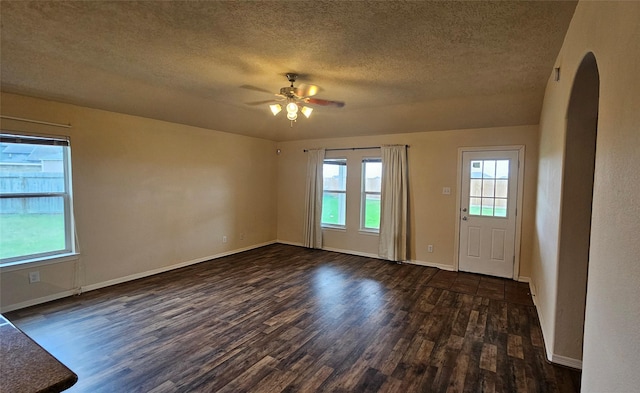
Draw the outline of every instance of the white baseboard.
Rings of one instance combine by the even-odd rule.
[[[342,249],[330,247],[322,247],[321,250],[346,254],[378,259],[382,259],[377,254],[367,253],[351,250]],[[289,241],[277,240],[277,243],[294,246],[305,247],[302,243],[290,242]]]
[[[79,290],[73,289],[64,291],[43,297],[5,306],[0,308],[0,312],[8,312],[40,304],[74,295],[80,292],[85,292],[102,288],[134,280],[177,269],[199,263],[235,254],[276,243],[276,241],[270,241],[254,245],[192,260],[130,275],[94,284],[83,286]]]
[[[277,243],[294,246],[303,247],[305,246],[302,243],[292,242],[277,239],[276,242]]]
[[[436,263],[424,261],[414,260],[405,261],[408,263],[422,266],[438,268],[439,269],[447,271],[455,271],[454,267],[451,265],[447,265]]]
[[[0,312],[4,313],[36,305],[52,301],[71,296],[76,295],[77,291],[73,289],[42,297],[18,303],[5,306],[0,308]]]
[[[567,357],[553,354],[551,357],[550,361],[553,363],[572,368],[581,370],[582,368],[582,361],[580,360]]]
[[[543,345],[544,345],[546,357],[549,362],[551,362],[553,357],[551,353],[547,344],[550,342],[545,332],[544,325],[545,327],[543,316],[540,311],[538,304],[537,297],[537,289],[533,281],[529,277],[529,281],[528,281],[533,302],[539,319],[542,335]]]
[[[346,254],[359,256],[371,258],[379,259],[383,260],[376,254],[366,253],[357,251],[340,249],[329,247],[323,247],[322,250],[333,252],[336,252]]]
[[[548,361],[552,363],[576,369],[582,369],[582,360],[580,360],[563,356],[552,353],[547,344],[549,341],[547,336],[543,327],[545,326],[543,317],[540,311],[537,300],[537,289],[532,279],[525,277],[520,277],[518,281],[528,282],[536,311],[537,312],[541,327],[543,343],[544,343],[545,353]]]
[[[530,290],[534,304],[536,307],[537,309],[537,289],[534,282],[533,282],[530,278],[528,282],[529,284]]]
[[[376,254],[366,253],[357,251],[341,249],[330,247],[323,247],[322,250],[366,257],[378,259],[387,261],[383,258]],[[429,267],[434,267],[443,270],[452,271],[456,270],[451,265],[447,265],[423,261],[415,260],[409,260],[402,263],[406,263]],[[288,245],[304,247],[303,243],[289,242],[290,241],[277,240],[277,243]]]

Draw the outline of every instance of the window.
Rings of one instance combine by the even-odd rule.
[[[325,159],[323,167],[323,195],[322,214],[321,225],[331,227],[345,227],[346,221],[346,180],[347,172],[346,159]]]
[[[509,160],[471,160],[471,168],[469,214],[473,215],[499,217],[507,217],[507,212],[509,173]]]
[[[69,141],[65,138],[52,138],[15,135],[0,133],[0,264],[16,263],[74,252],[74,239],[72,225],[72,209]]]
[[[361,229],[366,230],[379,231],[380,225],[380,211],[381,189],[381,172],[382,166],[380,157],[379,158],[364,159],[362,164],[361,222]]]

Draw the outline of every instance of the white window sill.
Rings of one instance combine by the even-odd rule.
[[[32,259],[19,261],[11,262],[0,264],[0,272],[7,272],[34,268],[42,266],[78,260],[80,253],[67,253],[63,254]]]
[[[342,232],[346,232],[346,227],[336,226],[322,226],[322,230],[329,230]]]
[[[367,229],[361,228],[359,231],[360,234],[374,236],[379,236],[379,230],[371,229]]]

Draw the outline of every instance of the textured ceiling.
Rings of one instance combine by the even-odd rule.
[[[370,2],[159,2],[114,2],[100,1],[28,2],[1,1],[1,91],[53,99],[64,102],[274,140],[287,140],[530,124],[538,124],[545,85],[577,3],[572,1]],[[301,74],[299,82],[319,85],[323,90],[315,97],[346,102],[345,108],[317,107],[310,119],[300,118],[292,127],[283,115],[272,117],[267,105],[251,106],[244,103],[270,99],[271,94],[240,87],[247,84],[274,92],[289,84],[283,74],[292,71]]]

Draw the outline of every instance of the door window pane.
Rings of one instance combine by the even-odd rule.
[[[470,185],[470,196],[474,197],[478,197],[482,196],[482,180],[472,179]]]
[[[507,215],[507,201],[506,199],[502,199],[496,198],[495,201],[495,206],[494,215],[497,217],[506,217]]]
[[[487,178],[491,179],[495,178],[495,170],[496,164],[495,160],[486,160],[484,161],[483,178]]]
[[[493,216],[494,214],[493,207],[493,198],[482,198],[482,211],[481,215],[484,216]]]
[[[496,163],[496,176],[494,176],[498,179],[508,179],[509,175],[509,160],[498,160]]]
[[[481,215],[481,198],[470,198],[469,213],[472,215]]]
[[[482,180],[483,184],[482,195],[484,197],[492,197],[494,196],[494,192],[495,182],[494,180]]]
[[[469,214],[473,215],[503,217],[507,217],[508,192],[509,182],[508,178],[510,160],[472,160],[471,165],[469,192]]]
[[[471,161],[471,167],[470,176],[473,180],[474,179],[482,178],[482,161]]]
[[[508,192],[508,180],[496,180],[495,183],[495,197],[503,198],[507,198]]]

